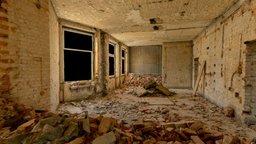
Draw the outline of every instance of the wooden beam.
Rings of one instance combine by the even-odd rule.
[[[206,65],[206,61],[204,61],[201,69],[197,79],[196,82],[193,92],[194,97],[195,96],[199,85],[199,83],[201,79],[202,75],[205,70]]]

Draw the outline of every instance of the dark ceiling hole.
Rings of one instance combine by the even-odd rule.
[[[35,6],[39,9],[41,9],[41,5],[40,0],[36,0],[38,1],[35,3]]]
[[[2,7],[3,0],[0,0],[0,7]]]
[[[183,11],[181,13],[180,11],[180,16],[185,16],[185,13],[187,12]]]
[[[189,2],[185,3],[184,2],[184,6],[188,6],[189,4]]]
[[[150,20],[150,24],[156,24],[157,23],[156,18],[150,18],[152,19],[148,19]]]
[[[155,30],[159,30],[159,26],[154,26],[153,29]]]
[[[238,97],[239,97],[240,94],[237,92],[235,94],[236,99]]]
[[[162,24],[163,22],[164,21],[160,18],[151,18],[149,20],[151,25],[152,24]]]

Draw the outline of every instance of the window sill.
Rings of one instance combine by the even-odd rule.
[[[108,77],[111,79],[116,77],[114,76],[116,75],[112,75]]]

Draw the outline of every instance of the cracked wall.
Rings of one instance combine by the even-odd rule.
[[[235,110],[237,118],[243,119],[243,110],[245,109],[244,104],[246,100],[245,93],[245,75],[246,77],[245,69],[246,46],[243,42],[255,39],[256,35],[256,20],[255,16],[256,12],[256,0],[248,1],[250,0],[245,0],[244,2],[238,4],[232,8],[222,17],[218,19],[203,32],[194,40],[194,49],[193,47],[194,55],[194,59],[197,58],[199,59],[199,72],[201,68],[204,61],[206,61],[206,71],[203,75],[199,87],[199,93],[203,95],[211,101],[222,107],[229,106],[233,107]]]

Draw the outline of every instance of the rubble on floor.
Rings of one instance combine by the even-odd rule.
[[[167,97],[136,97],[133,93],[127,94],[126,92],[130,88],[124,88],[127,90],[121,89],[115,90],[114,92],[103,98],[98,98],[90,100],[86,100],[77,102],[71,102],[65,103],[60,106],[58,110],[59,113],[73,115],[77,117],[84,117],[83,111],[88,111],[89,115],[93,117],[96,117],[100,115],[104,115],[106,117],[111,117],[119,121],[123,121],[128,127],[135,123],[152,123],[153,125],[157,124],[170,123],[178,123],[181,121],[190,121],[195,122],[200,121],[204,123],[214,131],[220,133],[224,135],[225,142],[237,137],[242,141],[249,144],[249,141],[256,136],[256,131],[248,128],[248,126],[237,123],[234,118],[225,116],[225,111],[201,97],[195,97],[189,94],[182,94],[178,93],[174,98],[173,96]],[[194,141],[198,139],[197,137],[193,137]],[[231,135],[232,137],[228,136]]]
[[[161,82],[161,76],[157,75],[147,74],[149,75],[130,74],[125,78],[123,86],[125,88],[133,88],[132,94],[133,93],[139,97],[146,96],[168,96],[175,95],[175,93],[170,91],[170,90],[163,86]],[[128,91],[130,92],[132,91]]]
[[[124,86],[142,87],[147,83],[147,82],[152,80],[156,82],[157,85],[161,85],[162,81],[162,79],[161,75],[153,74],[146,74],[140,75],[142,74],[136,74],[130,73],[129,75],[125,77],[124,84]]]
[[[18,104],[11,100],[3,99],[5,98],[0,98],[0,129],[4,127],[10,127],[10,129],[15,129],[21,124],[24,122],[29,120],[38,116],[33,109],[29,107],[25,107],[24,105]]]
[[[249,143],[247,139],[231,135],[232,134],[227,135],[217,131],[201,121],[189,121],[167,122],[141,122],[127,123],[122,120],[117,120],[110,117],[106,117],[101,115],[95,118],[89,117],[88,113],[84,112],[84,118],[60,114],[56,114],[44,112],[45,113],[25,120],[20,118],[16,122],[21,124],[18,126],[13,123],[16,126],[8,125],[4,125],[0,130],[0,139],[1,143],[12,144],[45,144],[49,143],[56,144],[82,144],[86,143],[97,144],[115,144],[113,143],[122,144],[216,144],[244,144]],[[11,117],[5,117],[7,114],[18,110],[14,108],[13,111],[9,111],[0,116],[5,120],[11,120],[17,116],[23,117],[25,113],[18,114]],[[1,103],[1,107],[13,107],[19,105],[4,99],[0,99],[5,103]],[[168,113],[168,109],[161,112],[164,113]]]
[[[99,99],[91,100],[99,103],[90,103],[90,101],[72,102],[64,104],[65,108],[70,113],[61,110],[56,114],[44,111],[36,111],[19,104],[14,103],[13,101],[0,98],[1,113],[0,117],[3,124],[0,130],[0,143],[7,144],[60,144],[85,144],[83,143],[93,144],[179,144],[254,144],[255,139],[250,138],[240,134],[228,131],[222,128],[217,124],[208,123],[212,117],[217,117],[224,122],[225,125],[230,126],[229,121],[225,120],[219,115],[220,109],[211,105],[205,101],[200,102],[202,99],[198,97],[187,97],[178,99],[178,97],[171,97],[166,105],[152,105],[150,98],[142,98],[123,95],[119,95],[117,90],[116,94],[120,97],[108,97],[102,98],[100,103]],[[193,110],[194,115],[200,116],[198,118],[188,117],[186,110]],[[10,120],[15,120],[15,123],[4,123]],[[168,98],[159,98],[159,100],[167,101]],[[190,101],[190,103],[186,105],[183,100]],[[72,110],[70,105],[74,106],[77,108]],[[204,109],[206,104],[208,109]],[[209,120],[205,123],[205,118]],[[126,100],[131,97],[130,101]],[[136,99],[141,101],[133,101]],[[244,128],[240,130],[248,130]],[[195,106],[190,107],[190,104]],[[92,114],[92,111],[97,112]]]

